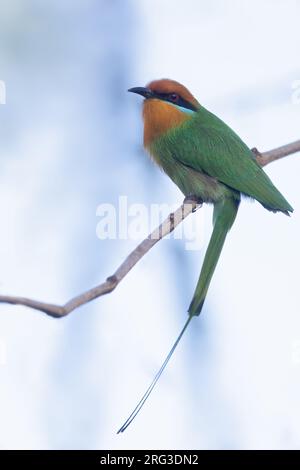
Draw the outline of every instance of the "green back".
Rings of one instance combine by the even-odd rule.
[[[270,179],[256,161],[251,151],[232,129],[212,113],[201,107],[195,115],[180,126],[171,130],[154,142],[152,150],[159,160],[159,162],[170,177],[180,186],[176,180],[181,179],[180,172],[192,170],[209,176],[213,179],[231,189],[245,194],[259,201],[263,206],[272,211],[292,212],[294,210],[273,184]],[[189,183],[185,181],[185,185]]]

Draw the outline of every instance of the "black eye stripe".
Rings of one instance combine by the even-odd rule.
[[[175,93],[162,93],[154,92],[154,97],[171,103],[190,110],[197,112],[197,108],[191,103],[184,99],[179,95]],[[174,95],[178,96],[178,97],[177,101],[171,99],[172,95]]]

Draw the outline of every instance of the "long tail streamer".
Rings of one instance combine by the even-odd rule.
[[[184,326],[175,342],[158,372],[155,376],[152,382],[143,396],[128,418],[121,427],[118,432],[118,434],[124,432],[126,429],[133,421],[142,408],[155,386],[163,372],[175,350],[182,337],[190,322],[193,316],[189,316]]]

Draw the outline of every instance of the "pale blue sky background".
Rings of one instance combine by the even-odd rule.
[[[299,52],[300,38],[299,26],[300,4],[297,0],[198,1],[194,0],[66,1],[9,0],[0,4],[0,79],[7,83],[7,105],[0,105],[1,139],[0,207],[2,226],[0,244],[0,292],[24,295],[59,303],[100,282],[111,273],[138,242],[131,240],[98,240],[96,236],[96,209],[101,202],[117,204],[119,195],[127,195],[129,202],[181,204],[182,196],[177,188],[151,164],[141,147],[140,99],[125,92],[130,86],[140,86],[154,78],[169,77],[185,83],[203,104],[230,124],[249,145],[265,150],[300,138],[300,105],[292,101],[293,83],[300,78]],[[186,318],[186,311],[198,276],[204,251],[186,251],[183,240],[163,241],[148,254],[114,293],[85,306],[60,322],[24,308],[4,305],[0,307],[0,341],[6,353],[0,366],[0,447],[33,449],[192,448],[201,449],[300,448],[300,327],[299,272],[300,194],[299,189],[300,155],[294,155],[267,168],[267,172],[296,210],[291,219],[266,212],[259,204],[243,203],[227,242],[210,289],[203,315],[192,324],[153,395],[131,428],[122,436],[115,434],[156,371]],[[209,239],[211,208],[204,208],[197,215],[204,228],[198,236]]]

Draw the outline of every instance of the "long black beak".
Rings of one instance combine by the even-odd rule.
[[[154,97],[154,93],[148,88],[144,87],[136,87],[128,89],[128,92],[130,92],[138,94],[142,96],[146,99],[148,99]]]

